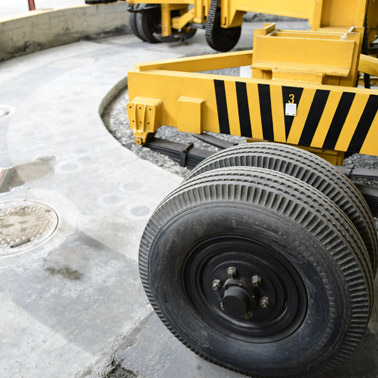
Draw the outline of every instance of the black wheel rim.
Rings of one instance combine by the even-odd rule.
[[[307,300],[306,291],[302,280],[298,272],[286,258],[269,246],[253,239],[237,236],[223,236],[210,238],[193,249],[189,255],[184,266],[183,281],[187,295],[196,310],[208,326],[217,330],[226,336],[245,341],[260,343],[277,341],[287,337],[296,331],[302,323],[307,311]]]

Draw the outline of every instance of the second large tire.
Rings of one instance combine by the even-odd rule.
[[[250,144],[239,145],[219,152],[206,159],[195,167],[184,180],[188,180],[204,172],[223,167],[246,166],[265,168],[285,173],[302,181],[309,184],[323,193],[335,203],[349,218],[356,227],[365,243],[369,254],[374,276],[376,276],[378,257],[377,234],[375,228],[375,223],[368,205],[360,192],[350,180],[335,167],[320,157],[301,149],[287,145],[272,143],[248,143]]]
[[[221,365],[257,377],[309,377],[325,373],[345,359],[357,345],[366,328],[372,310],[372,279],[369,258],[358,231],[342,211],[326,196],[306,183],[282,173],[260,168],[235,168],[204,173],[186,182],[166,198],[153,214],[142,237],[139,260],[140,272],[144,288],[153,307],[163,322],[177,338],[202,357]],[[261,277],[260,291],[251,297],[250,278],[258,273]],[[271,296],[270,307],[256,306],[262,298]],[[229,268],[235,268],[235,273],[230,277]],[[228,284],[234,292],[227,294]],[[253,311],[243,312],[252,307]]]

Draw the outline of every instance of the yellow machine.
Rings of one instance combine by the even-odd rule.
[[[163,37],[176,33],[190,33],[195,24],[206,24],[207,37],[217,50],[220,45],[234,46],[245,11],[253,11],[307,18],[313,29],[308,31],[279,30],[274,23],[254,31],[254,50],[140,64],[128,75],[129,94],[128,115],[137,143],[143,145],[151,141],[156,130],[163,125],[174,127],[181,131],[200,135],[209,132],[243,136],[256,143],[235,146],[210,156],[195,167],[179,188],[166,197],[151,217],[141,241],[139,261],[142,281],[150,302],[161,319],[173,334],[197,354],[215,363],[255,377],[311,377],[325,373],[342,362],[357,346],[365,330],[373,309],[373,281],[378,267],[377,236],[372,212],[377,216],[377,194],[365,189],[358,190],[344,173],[354,174],[335,167],[341,165],[345,154],[357,153],[378,156],[378,92],[368,86],[378,75],[377,44],[378,0],[329,0],[293,1],[215,0],[210,1],[161,2],[155,7],[133,5],[135,29],[145,36],[153,10],[155,16],[154,33]],[[202,73],[210,70],[251,65],[252,78],[231,77]],[[365,88],[357,88],[361,73],[365,74]],[[371,172],[369,177],[378,177],[377,173]]]
[[[128,0],[131,26],[135,35],[144,41],[152,43],[174,40],[174,37],[185,39],[192,37],[197,29],[206,29],[206,39],[210,46],[216,50],[225,52],[234,47],[239,40],[244,13],[249,12],[257,12],[308,19],[313,30],[326,29],[331,30],[342,29],[351,25],[358,27],[368,27],[367,35],[370,42],[374,39],[377,22],[374,16],[377,12],[376,0],[368,1],[370,10],[366,13],[366,0],[354,1],[331,0],[327,1],[309,0],[305,1],[297,0],[286,1],[270,0],[261,1],[253,0],[146,0],[142,3],[134,0]],[[369,18],[364,18],[367,13]]]

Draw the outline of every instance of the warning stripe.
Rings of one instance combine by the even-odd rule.
[[[334,149],[338,151],[347,151],[351,141],[366,105],[369,98],[368,94],[357,93],[354,99],[348,115],[343,126],[336,144]]]
[[[376,130],[378,115],[378,95],[348,92],[340,93],[335,87],[335,91],[321,89],[315,90],[304,88],[274,85],[253,83],[237,82],[232,86],[228,85],[222,80],[214,80],[214,84],[220,133],[230,134],[230,123],[232,123],[232,133],[238,135],[240,126],[240,135],[247,137],[256,137],[271,141],[288,142],[305,146],[310,146],[332,150],[336,147],[342,151],[355,152],[360,152],[363,146],[369,146],[369,152],[373,143],[370,139],[376,137],[377,141],[373,152],[378,156],[378,136]],[[293,103],[297,105],[297,116],[285,116],[285,107],[287,103]],[[257,136],[255,131],[261,127],[262,135]],[[375,128],[371,131],[374,122]],[[234,101],[228,101],[231,97]]]
[[[240,125],[240,131],[242,136],[248,137],[252,137],[252,133],[250,117],[249,110],[248,97],[247,92],[246,83],[242,82],[236,82],[236,90],[237,94],[238,110]]]
[[[348,152],[359,152],[361,149],[366,139],[368,133],[375,117],[378,111],[378,96],[374,95],[371,95],[365,107],[365,109],[361,117],[348,149]],[[377,146],[378,150],[378,140],[376,140]]]
[[[310,110],[316,91],[315,89],[309,88],[304,88],[300,103],[297,109],[296,116],[292,117],[294,118],[292,126],[286,142],[290,144],[297,145],[299,144],[300,138]]]
[[[228,113],[226,97],[225,89],[225,85],[223,80],[214,80],[214,85],[215,89],[217,106],[218,112],[218,119],[219,123],[220,133],[229,134],[230,134],[230,130]]]
[[[322,148],[332,150],[334,149],[346,119],[355,97],[355,93],[344,92],[341,98],[327,135],[324,143]]]
[[[304,128],[299,141],[299,144],[305,146],[310,146],[312,141],[318,125],[323,114],[329,95],[330,91],[324,90],[317,90],[314,97]]]
[[[262,120],[263,134],[264,139],[269,140],[274,140],[273,122],[272,115],[271,101],[270,90],[270,86],[266,84],[258,84],[258,88],[260,104],[261,120]]]

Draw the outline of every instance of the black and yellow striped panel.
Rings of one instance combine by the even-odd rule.
[[[347,152],[356,152],[378,156],[378,96],[367,91],[348,91],[324,89],[317,89],[313,87],[294,87],[275,84],[250,83],[218,80],[214,80],[214,85],[220,133],[230,134],[304,146]],[[297,105],[297,116],[285,116],[285,103],[293,103]]]

